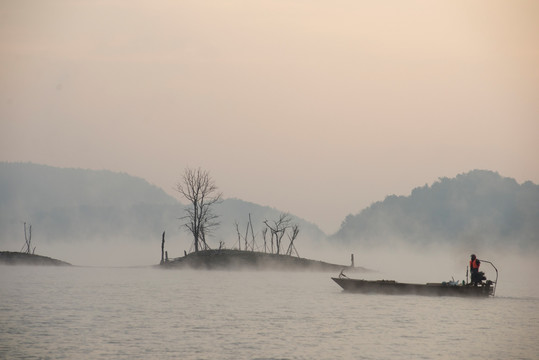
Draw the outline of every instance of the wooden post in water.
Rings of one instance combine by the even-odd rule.
[[[352,252],[351,257],[351,267],[354,267],[354,255]]]
[[[165,230],[162,235],[162,240],[161,251],[162,249],[161,254],[162,252],[161,257],[161,265],[164,261],[164,252],[165,236]]]

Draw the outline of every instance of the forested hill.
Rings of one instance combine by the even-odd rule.
[[[421,245],[441,243],[460,245],[508,245],[523,249],[539,249],[539,186],[531,182],[519,184],[513,179],[501,176],[495,172],[480,170],[475,170],[468,173],[459,175],[454,178],[441,178],[431,186],[426,185],[414,189],[409,196],[389,196],[354,215],[349,215],[343,222],[339,231],[332,237],[334,241],[355,242],[365,245],[377,245],[400,241]]]
[[[189,242],[187,233],[181,229],[180,217],[184,215],[184,205],[161,189],[140,178],[121,173],[76,169],[65,169],[41,165],[0,162],[0,244],[24,242],[23,222],[32,223],[36,241],[89,241],[96,239],[113,241],[118,238],[159,242],[161,232],[166,230],[168,239],[182,238]],[[490,171],[475,170],[452,178],[442,178],[433,184],[414,189],[409,196],[389,196],[354,215],[349,215],[343,222],[339,231],[331,237],[333,242],[372,245],[387,244],[397,240],[420,245],[442,243],[477,247],[482,244],[491,245],[495,244],[514,245],[522,249],[539,249],[539,186],[529,182],[519,184],[514,180]],[[231,248],[237,244],[236,222],[244,237],[250,213],[255,234],[260,237],[264,220],[278,219],[279,210],[235,199],[227,199],[215,208],[221,224],[214,236],[209,239],[211,247],[224,240],[226,247]],[[301,230],[297,243],[300,253],[308,241],[325,239],[325,235],[317,226],[292,215]]]
[[[18,242],[24,243],[23,222],[32,223],[35,241],[67,241],[71,242],[99,240],[113,241],[123,239],[160,242],[162,232],[166,230],[168,239],[175,242],[179,237],[188,242],[190,237],[183,229],[179,218],[185,215],[184,205],[177,199],[143,179],[126,174],[113,172],[53,167],[28,163],[10,163],[0,162],[0,250],[2,244]],[[210,246],[218,246],[219,241],[224,241],[226,246],[232,247],[237,240],[235,222],[244,233],[250,213],[254,232],[261,232],[263,220],[277,219],[280,213],[278,210],[235,199],[227,199],[215,207],[215,211],[219,216],[220,225],[213,237],[209,238]],[[298,241],[298,248],[307,236],[312,239],[325,238],[325,234],[316,226],[296,217],[292,216],[294,222],[300,226],[301,231]]]
[[[112,239],[116,237],[133,238],[156,238],[168,223],[179,216],[183,208],[182,204],[159,188],[150,184],[145,180],[122,173],[55,167],[25,163],[0,163],[0,242],[7,242],[23,238],[23,222],[28,222],[32,224],[36,241],[75,241],[97,239]]]
[[[176,200],[159,188],[150,184],[145,180],[123,173],[117,173],[105,170],[98,171],[69,168],[62,168],[26,163],[12,163],[0,162],[0,201],[6,204],[23,206],[27,209],[43,208],[43,203],[51,208],[77,205],[96,206],[120,206],[129,207],[140,203],[153,204],[176,204]]]

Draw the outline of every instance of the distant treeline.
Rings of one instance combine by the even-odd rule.
[[[10,163],[0,162],[0,244],[18,242],[24,244],[24,221],[32,224],[36,244],[45,241],[66,241],[70,242],[100,240],[131,239],[135,241],[155,241],[158,249],[162,232],[166,230],[168,242],[179,238],[188,239],[190,235],[183,230],[179,218],[184,215],[184,205],[179,201],[159,188],[142,179],[122,173],[54,167],[27,163]],[[237,240],[236,221],[241,228],[245,226],[251,213],[255,233],[262,230],[264,220],[277,218],[280,213],[277,209],[262,206],[236,199],[226,199],[220,204],[216,205],[215,211],[219,216],[220,225],[216,233],[210,239],[210,245],[218,247],[221,240],[229,248],[233,248]],[[315,225],[294,216],[294,222],[298,223],[302,230],[300,237],[315,239],[325,239],[325,234]]]
[[[420,245],[442,243],[460,245],[488,245],[508,245],[523,249],[539,249],[539,186],[531,182],[526,182],[520,185],[514,179],[503,177],[493,171],[475,170],[451,179],[443,178],[431,185],[415,188],[409,196],[389,196],[384,200],[373,204],[356,215],[347,216],[338,232],[331,237],[336,241],[357,242],[371,246],[398,241]]]
[[[90,241],[94,239],[114,240],[118,238],[145,241],[155,241],[157,249],[160,245],[161,233],[166,230],[168,242],[179,238],[188,239],[189,234],[181,229],[180,217],[184,215],[184,205],[161,189],[140,178],[121,173],[76,169],[65,169],[42,165],[0,162],[0,244],[18,242],[24,244],[23,222],[32,223],[35,244],[43,241]],[[539,248],[539,186],[530,182],[520,183],[491,171],[475,170],[452,178],[442,178],[433,184],[414,189],[409,196],[389,196],[354,215],[347,216],[338,232],[328,238],[333,243],[367,246],[385,245],[398,241],[421,246],[440,243],[475,248],[479,245],[508,245],[525,250]],[[275,209],[236,199],[226,199],[215,207],[221,225],[210,239],[210,245],[218,248],[222,242],[229,249],[237,247],[237,227],[244,230],[250,213],[255,234],[260,238],[264,220],[276,219],[281,212]],[[305,247],[326,239],[326,235],[315,225],[291,214],[300,231],[296,244],[300,253]]]

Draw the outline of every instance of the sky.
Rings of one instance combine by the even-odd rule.
[[[317,224],[329,235],[337,231],[344,218],[391,194],[408,195],[413,188],[476,169],[492,170],[521,182],[539,182],[539,1],[490,1],[232,0],[228,1],[98,0],[0,0],[0,161],[39,163],[53,166],[112,170],[144,178],[180,199],[174,189],[186,167],[207,169],[226,198],[237,198],[286,211]]]

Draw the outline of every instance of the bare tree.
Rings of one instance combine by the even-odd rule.
[[[239,225],[237,221],[236,220],[235,225],[236,229],[238,238],[238,250],[241,250],[241,241],[242,237],[239,229]]]
[[[35,246],[32,251],[31,245],[32,237],[32,225],[30,224],[28,229],[28,233],[27,234],[27,229],[26,222],[24,222],[24,230],[25,240],[25,244],[21,250],[21,252],[23,252],[27,254],[31,254],[30,253],[34,254],[35,250]]]
[[[255,245],[256,247],[255,241],[255,237],[256,237],[254,232],[251,218],[251,214],[249,212],[249,220],[248,227],[249,225],[251,230],[252,242],[251,247],[254,252],[255,249]]]
[[[256,245],[256,236],[254,232],[252,222],[251,215],[249,212],[248,221],[248,222],[246,226],[245,235],[243,236],[240,232],[239,225],[237,221],[235,221],[235,225],[238,238],[238,249],[241,250],[241,246],[242,240],[243,239],[245,243],[244,248],[245,251],[252,250],[250,251],[255,251]],[[249,237],[248,239],[249,231],[251,232],[251,240],[249,243]]]
[[[280,254],[281,245],[281,241],[286,232],[289,227],[292,220],[291,216],[285,213],[281,213],[277,221],[273,221],[272,225],[269,224],[268,220],[263,221],[269,229],[271,233],[271,252],[273,253],[275,245],[275,253]]]
[[[289,246],[286,253],[288,255],[292,255],[294,251],[299,258],[299,254],[294,244],[294,240],[295,240],[299,233],[299,226],[296,224],[294,224],[291,229],[292,231],[292,235],[288,234],[287,235],[290,241]]]
[[[182,181],[178,183],[176,189],[190,204],[186,210],[187,214],[179,219],[186,221],[184,225],[193,236],[194,242],[195,252],[198,252],[200,248],[208,249],[209,247],[206,241],[206,236],[210,234],[219,224],[217,221],[218,216],[214,214],[212,210],[213,206],[221,201],[222,196],[208,172],[199,168],[195,170],[187,168],[183,174]]]
[[[267,227],[262,230],[263,241],[264,243],[264,251],[266,254],[267,250],[267,243],[266,238],[268,229]]]
[[[285,233],[290,241],[285,253],[287,255],[292,255],[295,253],[299,258],[299,254],[294,244],[294,242],[298,235],[300,230],[298,225],[292,223],[292,217],[286,213],[281,213],[278,219],[271,222],[271,223],[267,220],[263,221],[266,227],[262,232],[264,243],[264,251],[266,252],[267,245],[266,236],[269,229],[270,233],[270,252],[273,253],[280,254],[284,247],[282,240]]]

